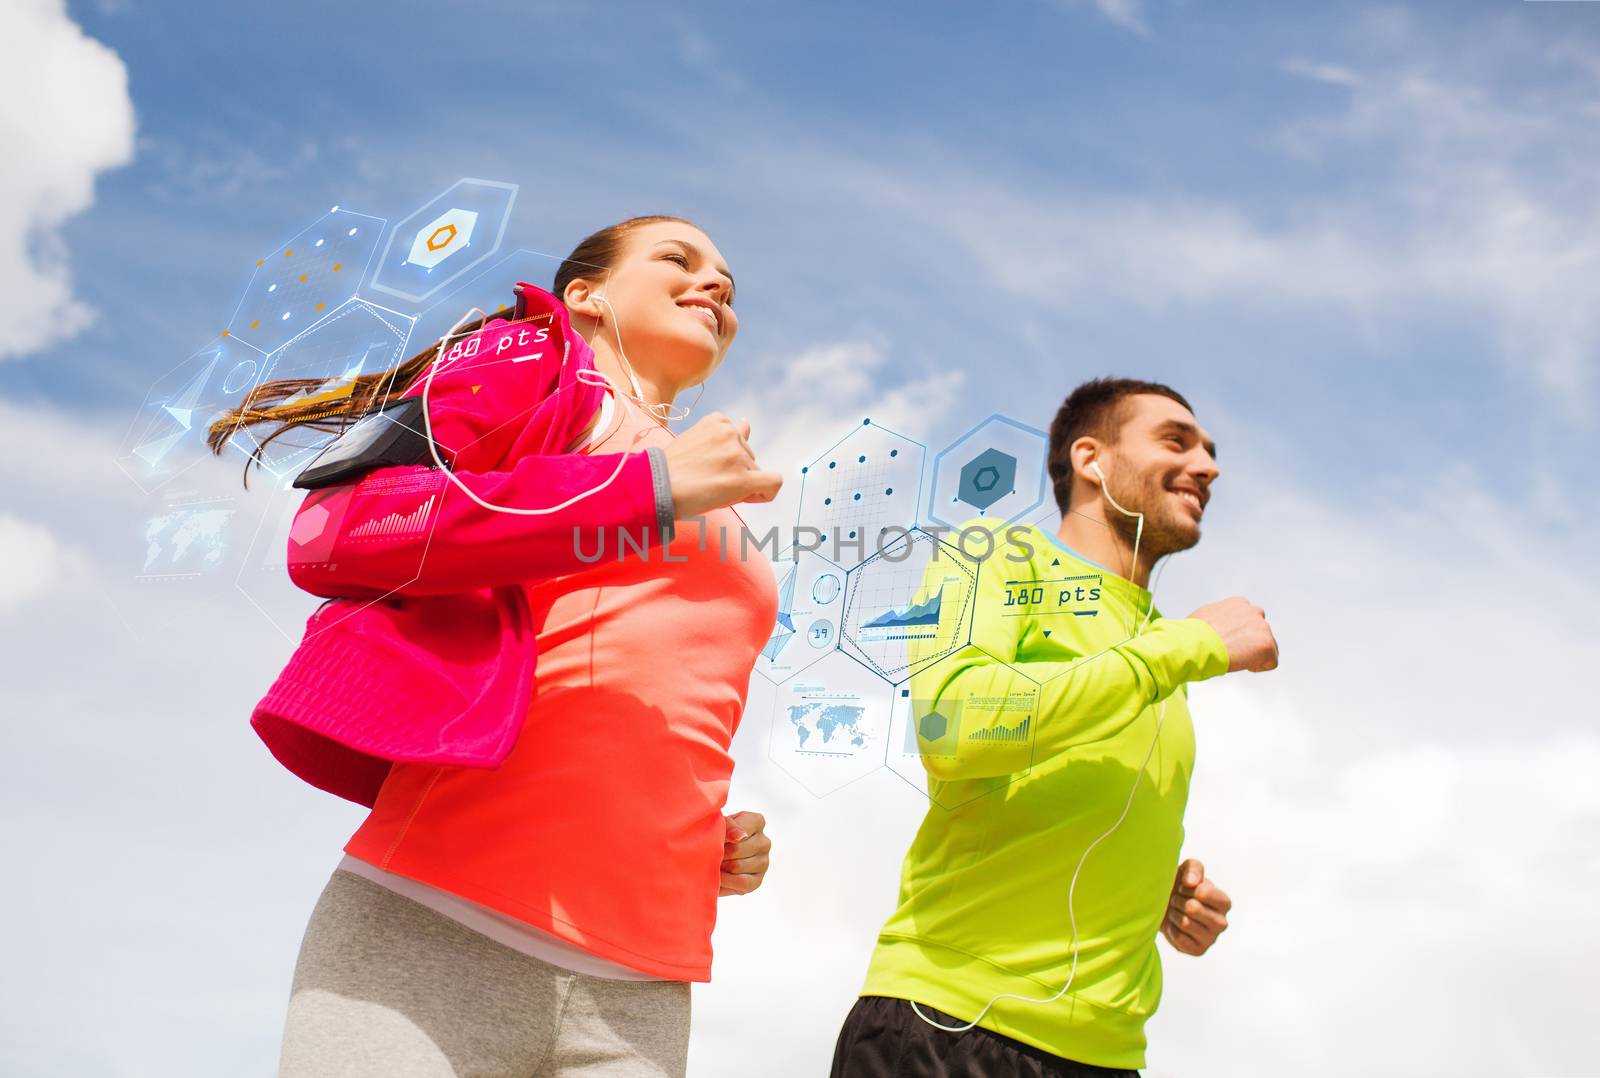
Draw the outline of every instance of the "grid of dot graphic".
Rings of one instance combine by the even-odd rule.
[[[977,581],[969,566],[946,547],[939,549],[939,566],[948,582],[939,592],[939,615],[937,625],[900,630],[864,628],[867,623],[892,610],[904,611],[920,598],[922,604],[934,601],[934,588],[919,596],[933,555],[935,539],[919,535],[913,538],[914,552],[897,562],[882,554],[871,559],[851,575],[844,635],[883,676],[894,680],[911,668],[908,641],[917,640],[917,659],[923,666],[955,651],[963,642],[959,637]],[[899,548],[890,548],[888,555],[900,555]]]
[[[906,473],[905,458],[898,447],[849,450],[842,446],[840,451],[810,467],[808,477],[818,480],[821,496],[808,513],[814,519],[802,520],[801,524],[820,529],[826,538],[825,543],[831,542],[836,529],[842,541],[864,536],[868,555],[874,552],[878,529],[892,526],[909,527],[912,521],[896,519],[893,504],[887,501],[902,484],[913,481]]]
[[[331,307],[355,291],[382,226],[372,218],[347,212],[332,212],[282,246],[256,261],[254,276],[225,332],[268,350],[307,327]]]

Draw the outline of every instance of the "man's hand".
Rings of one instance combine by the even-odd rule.
[[[1225,644],[1229,657],[1229,673],[1244,670],[1255,672],[1268,671],[1277,668],[1279,656],[1277,642],[1261,608],[1253,605],[1241,597],[1234,597],[1197,608],[1189,617],[1205,621],[1217,632]]]
[[[1188,859],[1179,866],[1169,901],[1169,906],[1160,930],[1174,948],[1183,953],[1196,956],[1204,954],[1227,927],[1226,913],[1231,909],[1231,899],[1205,876],[1203,863],[1195,859]]]
[[[768,867],[771,842],[764,832],[765,820],[761,814],[753,812],[739,812],[725,818],[725,836],[719,896],[747,894],[760,886]]]

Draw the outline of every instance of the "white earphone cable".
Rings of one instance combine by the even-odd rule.
[[[1093,850],[1119,828],[1128,814],[1150,759],[1159,741],[1165,715],[1166,699],[1159,704],[1155,731],[1119,816],[1112,825],[1085,848],[1069,882],[1067,908],[1071,930],[1071,961],[1067,980],[1054,996],[1042,998],[1029,997],[1014,993],[1003,993],[992,997],[974,1019],[962,1025],[946,1025],[928,1017],[913,1000],[911,1006],[917,1017],[930,1026],[951,1033],[961,1033],[974,1028],[1001,999],[1011,999],[1026,1003],[1045,1004],[1055,1002],[1064,996],[1074,982],[1078,960],[1078,929],[1075,916],[1075,890],[1081,871]],[[1113,507],[1126,516],[1138,518],[1132,555],[1135,572],[1144,523],[1144,514],[1125,510],[1109,492],[1107,483],[1097,461],[1092,466],[1101,480],[1100,489],[1103,496]],[[1148,626],[1153,615],[1155,581],[1151,582],[1149,601],[1143,623],[1138,631],[1142,633]],[[1130,640],[1135,635],[1132,624],[1124,624]],[[1164,563],[1157,570],[1158,575],[1165,567]]]
[[[477,504],[492,511],[517,515],[545,515],[560,511],[604,489],[617,479],[627,462],[625,457],[605,481],[554,506],[539,508],[522,508],[497,505],[486,500],[470,489],[442,460],[433,436],[429,400],[434,376],[445,362],[443,358],[445,345],[476,314],[486,319],[487,313],[478,308],[473,308],[463,315],[439,341],[437,358],[429,365],[421,395],[425,439],[435,466],[456,486]],[[616,387],[603,372],[596,369],[578,371],[578,380],[591,385],[599,385],[614,397],[619,395]],[[648,428],[636,432],[629,446],[629,450],[648,432]],[[563,366],[567,358],[567,346],[564,341]],[[585,374],[593,374],[597,380],[584,378]]]

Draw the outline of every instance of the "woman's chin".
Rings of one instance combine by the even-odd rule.
[[[709,333],[691,333],[660,340],[649,353],[651,368],[665,372],[675,384],[682,386],[695,385],[704,380],[718,363],[719,349]]]

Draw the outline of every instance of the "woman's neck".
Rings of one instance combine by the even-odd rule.
[[[634,392],[634,380],[628,376],[629,366],[604,333],[596,333],[588,342],[594,354],[595,367],[610,379],[620,392],[631,396]],[[634,366],[633,371],[639,386],[639,398],[645,406],[669,405],[677,395],[678,387],[660,380]]]

